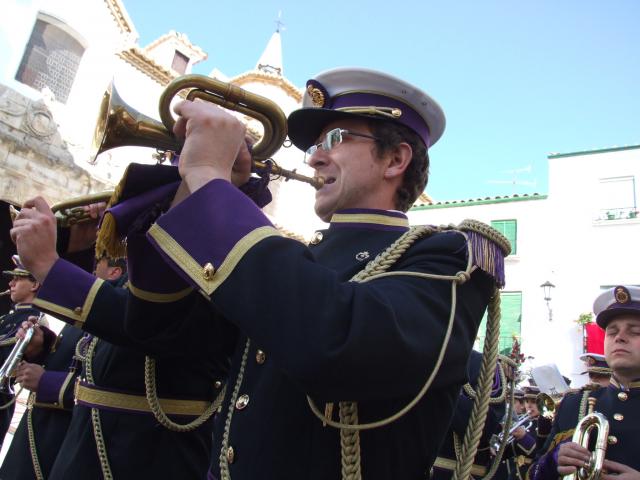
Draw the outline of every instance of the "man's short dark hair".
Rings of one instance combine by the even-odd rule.
[[[127,266],[126,259],[124,258],[118,258],[114,259],[105,255],[100,258],[100,261],[104,259],[108,260],[107,261],[107,265],[110,267],[115,268],[117,267],[120,268],[123,274],[127,272]]]
[[[397,210],[405,212],[411,208],[417,199],[424,191],[428,180],[429,164],[429,159],[426,146],[420,137],[410,129],[402,125],[391,122],[370,121],[368,125],[376,139],[375,143],[378,156],[382,156],[396,148],[399,144],[404,142],[410,145],[413,153],[412,159],[404,173],[403,182],[396,192],[395,205]]]

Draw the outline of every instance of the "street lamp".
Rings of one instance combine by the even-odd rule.
[[[551,290],[556,287],[552,283],[547,280],[539,287],[543,288],[544,298],[545,301],[548,309],[548,320],[552,322],[552,310],[550,306],[551,296]]]

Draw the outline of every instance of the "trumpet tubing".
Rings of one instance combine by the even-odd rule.
[[[14,391],[11,383],[11,379],[14,375],[14,371],[22,359],[25,351],[34,333],[34,325],[31,325],[27,330],[24,337],[17,340],[9,355],[0,369],[0,392],[9,395],[14,395]]]
[[[0,293],[0,297],[8,295],[12,292],[10,291],[12,290],[8,289],[7,290]]]
[[[199,99],[216,104],[224,108],[242,113],[256,119],[263,125],[264,133],[262,137],[252,148],[255,171],[262,171],[270,165],[273,174],[279,176],[308,183],[318,189],[324,184],[323,179],[305,176],[282,168],[269,159],[283,144],[287,134],[286,116],[279,106],[269,99],[249,92],[237,86],[201,75],[189,74],[175,79],[164,89],[159,102],[159,112],[162,123],[140,113],[124,102],[112,84],[103,96],[98,122],[94,134],[92,146],[92,154],[94,158],[103,151],[122,146],[144,146],[179,153],[184,144],[171,133],[175,122],[170,109],[172,99],[184,90],[188,90],[186,97],[189,100]]]
[[[580,420],[577,425],[571,441],[578,444],[584,448],[589,449],[592,442],[591,437],[595,432],[597,434],[594,447],[587,465],[583,467],[578,468],[575,473],[563,476],[563,480],[598,480],[601,476],[606,453],[609,428],[609,423],[605,416],[598,412],[594,412],[595,398],[589,398],[589,413]]]

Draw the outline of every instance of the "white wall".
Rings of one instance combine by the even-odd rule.
[[[576,385],[584,384],[585,378],[579,375],[584,369],[578,357],[582,352],[582,329],[574,322],[580,314],[592,311],[592,304],[602,285],[640,284],[640,248],[640,219],[616,220],[595,220],[599,206],[598,187],[600,178],[635,175],[637,190],[640,183],[640,148],[619,151],[604,151],[600,153],[549,157],[549,192],[548,199],[472,205],[449,206],[445,208],[427,208],[410,210],[409,217],[412,224],[435,224],[458,223],[465,218],[474,218],[489,224],[491,220],[517,219],[517,255],[506,258],[506,291],[522,291],[522,352],[535,357],[528,366],[555,363],[564,375],[570,376]],[[551,303],[553,322],[548,322],[548,312],[540,285],[547,280],[554,284]],[[636,198],[640,199],[640,192],[636,191]]]

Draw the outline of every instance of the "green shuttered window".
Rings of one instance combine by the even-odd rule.
[[[522,310],[522,292],[501,292],[501,317],[499,345],[500,354],[508,355],[511,351],[514,334],[520,339],[521,330]],[[486,312],[478,331],[479,349],[482,350],[485,338],[487,314]]]
[[[517,254],[517,222],[514,218],[510,220],[497,220],[491,221],[491,226],[497,230],[501,233],[510,241],[512,248],[511,255]]]

